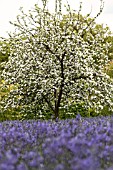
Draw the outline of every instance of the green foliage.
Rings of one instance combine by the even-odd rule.
[[[18,108],[13,109],[15,108],[9,108],[3,111],[0,111],[0,121],[13,120],[22,120],[22,115],[20,113],[20,109]]]
[[[113,60],[109,62],[107,66],[106,66],[104,71],[112,78],[113,78]]]
[[[105,105],[100,113],[100,115],[105,116],[113,115],[113,111],[112,111],[108,108],[110,107],[106,105],[106,107]]]

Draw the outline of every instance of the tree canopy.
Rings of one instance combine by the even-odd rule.
[[[92,108],[97,112],[103,109],[103,107],[107,105],[112,111],[113,101],[112,102],[113,95],[113,85],[112,81],[108,75],[102,71],[105,65],[108,61],[108,57],[107,53],[110,43],[102,43],[103,41],[102,37],[100,37],[98,33],[88,39],[83,36],[84,28],[90,29],[91,23],[86,25],[86,27],[81,27],[78,32],[75,32],[75,27],[72,26],[75,21],[74,16],[74,11],[71,10],[69,4],[67,6],[68,17],[66,17],[62,14],[61,7],[61,1],[56,4],[56,10],[54,14],[51,14],[46,8],[46,1],[43,1],[43,10],[36,4],[33,11],[29,11],[28,16],[21,8],[22,15],[17,16],[17,21],[12,24],[16,27],[16,31],[10,37],[11,52],[6,66],[2,74],[6,84],[14,84],[16,88],[11,90],[8,97],[5,99],[3,108],[13,107],[14,108],[21,107],[22,112],[31,114],[32,113],[40,117],[44,114],[53,113],[56,119],[63,111],[63,114],[76,114],[71,112],[70,107],[80,105],[86,110],[89,115]],[[75,26],[79,28],[80,19],[78,19]],[[102,5],[99,12],[96,17],[100,14],[102,10]],[[65,17],[65,21],[62,25],[62,18]],[[60,9],[57,9],[58,4]],[[89,41],[91,42],[89,46]]]

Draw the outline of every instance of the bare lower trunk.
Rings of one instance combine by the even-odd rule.
[[[55,108],[55,119],[59,118],[59,108]]]

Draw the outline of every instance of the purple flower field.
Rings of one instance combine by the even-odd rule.
[[[39,120],[39,121],[32,120],[26,121],[28,120],[22,121],[7,121],[0,123],[0,170],[113,170],[113,117],[108,117],[86,118],[82,118],[78,116],[76,119],[60,120],[58,122],[52,121],[43,121]]]

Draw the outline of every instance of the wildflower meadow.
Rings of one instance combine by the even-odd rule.
[[[76,119],[71,119],[52,121],[51,120],[47,121],[43,121],[39,120],[38,121],[32,120],[18,121],[6,121],[0,124],[0,170],[112,170],[113,168],[113,117],[111,116],[106,117],[88,118],[83,118],[79,115],[77,115]]]

